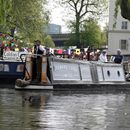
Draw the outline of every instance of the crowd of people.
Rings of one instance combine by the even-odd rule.
[[[23,51],[28,53],[29,54],[47,55],[55,56],[59,58],[66,58],[82,60],[93,61],[97,61],[105,63],[110,61],[111,62],[117,63],[119,64],[123,62],[123,56],[121,54],[121,50],[119,49],[117,49],[117,54],[115,56],[111,56],[111,59],[110,57],[108,61],[108,57],[107,52],[106,50],[101,50],[103,51],[96,49],[98,50],[91,51],[93,50],[89,47],[86,49],[82,49],[82,51],[79,49],[67,49],[69,50],[56,49],[50,48],[43,46],[42,45],[40,40],[36,40],[35,39],[33,48],[29,48],[25,47],[19,48],[17,44],[15,47],[16,48],[10,49],[7,45],[5,48],[1,48],[1,56],[3,53],[3,51]]]
[[[11,50],[8,46],[2,50],[7,51],[22,51],[27,53],[28,54],[34,54],[32,55],[33,71],[33,79],[37,79],[35,80],[40,81],[41,75],[42,58],[41,58],[43,55],[48,56],[52,56],[60,58],[66,58],[78,60],[94,61],[98,61],[102,63],[106,63],[110,61],[114,63],[121,64],[123,61],[123,56],[121,54],[121,50],[119,50],[118,48],[117,53],[115,56],[111,56],[110,60],[108,60],[107,50],[98,50],[98,49],[93,51],[90,47],[81,50],[81,49],[64,50],[60,49],[58,50],[50,48],[43,46],[42,45],[40,40],[36,40],[35,39],[33,48],[20,48],[17,46],[15,46],[14,50]]]
[[[49,55],[55,56],[61,58],[66,58],[77,59],[81,60],[94,61],[98,61],[104,63],[109,62],[118,63],[116,64],[121,64],[123,61],[123,55],[121,54],[121,50],[119,49],[117,49],[117,54],[108,59],[107,50],[105,50],[99,51],[101,50],[92,51],[90,47],[86,48],[88,49],[80,52],[79,48],[77,52],[76,53],[76,49],[74,50],[72,50],[68,51],[68,54],[66,50],[62,52],[61,50],[59,54],[58,51],[54,50],[56,51],[53,50],[52,52],[51,48],[44,47],[42,46],[40,41],[38,40],[36,40],[34,46],[34,52],[32,53],[36,54]]]

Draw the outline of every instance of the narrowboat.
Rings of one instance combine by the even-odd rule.
[[[50,57],[45,56],[41,56],[42,61],[41,64],[41,69],[40,80],[37,82],[35,82],[36,69],[34,69],[35,67],[34,68],[33,58],[29,56],[29,57],[26,58],[25,65],[25,74],[23,79],[17,79],[15,83],[15,89],[20,90],[37,90],[35,89],[42,90],[40,89],[47,90],[93,90],[91,89],[98,90],[102,90],[107,89],[116,90],[129,89],[129,83],[126,82],[123,66],[122,64],[107,63],[103,63],[94,61],[90,61],[78,60],[61,58],[57,58],[53,56],[48,56]]]
[[[23,78],[24,76],[24,70],[25,62],[22,57],[20,58],[21,55],[25,53],[21,52],[7,51],[9,52],[4,52],[2,59],[0,61],[0,84],[15,84],[16,79],[19,78]]]

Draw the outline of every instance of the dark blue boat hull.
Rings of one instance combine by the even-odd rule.
[[[24,75],[23,71],[24,73],[24,64],[25,64],[24,62],[14,61],[6,61],[2,60],[4,61],[0,61],[0,84],[14,84],[16,80],[16,79],[21,78],[19,79],[23,79]]]

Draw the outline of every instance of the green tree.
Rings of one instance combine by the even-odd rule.
[[[103,45],[107,45],[107,40],[108,26],[104,27],[103,31],[102,29],[101,31],[101,27],[99,26],[97,21],[93,19],[88,20],[86,23],[85,22],[81,29],[80,36],[80,40],[81,48],[87,47],[90,46],[95,48],[99,48]],[[74,46],[76,42],[74,33],[72,33],[70,38],[66,43],[65,45],[68,46],[66,45],[70,46]]]
[[[75,29],[75,31],[74,29],[75,33],[76,43],[77,47],[81,47],[80,42],[80,31],[81,31],[80,29],[83,23],[83,22],[87,21],[87,17],[89,16],[90,17],[95,17],[101,15],[105,8],[106,10],[107,6],[107,0],[61,0],[62,5],[68,5],[69,9],[70,7],[71,12],[75,13],[74,14],[73,17],[74,15],[74,20],[73,20],[70,22]]]
[[[130,0],[121,0],[120,6],[121,8],[121,15],[125,18],[129,20],[130,20]]]
[[[48,14],[46,10],[45,9],[44,5],[46,4],[46,0],[0,0],[1,2],[0,9],[0,18],[2,18],[2,20],[0,22],[2,28],[8,32],[10,31],[11,35],[14,35],[14,32],[17,31],[17,36],[21,36],[27,40],[29,41],[33,41],[35,39],[42,39],[43,35],[43,31],[42,30],[43,26],[47,23],[48,19]],[[1,10],[5,9],[3,13]],[[8,7],[7,5],[6,3],[8,3]]]
[[[47,48],[48,47],[54,48],[55,46],[54,42],[53,41],[51,36],[49,35],[47,35],[44,39],[44,44]]]
[[[77,43],[75,33],[71,33],[68,40],[64,42],[64,47],[65,45],[67,49],[69,46],[76,46],[76,41]]]
[[[99,48],[101,44],[101,34],[102,34],[99,24],[98,26],[98,22],[92,19],[89,20],[89,21],[84,24],[82,29],[81,36],[81,42],[83,46],[84,47],[91,46],[97,48],[98,47]]]
[[[106,24],[106,25],[103,29],[101,33],[101,45],[108,45],[108,24]]]
[[[116,21],[117,15],[119,11],[119,6],[121,10],[121,14],[123,18],[130,20],[130,0],[116,0],[115,3],[115,12],[114,16],[115,18],[115,22],[113,26],[115,27],[116,25]]]
[[[11,11],[11,0],[0,0],[0,24],[4,24],[5,26],[6,20],[6,14],[9,13],[10,9]]]

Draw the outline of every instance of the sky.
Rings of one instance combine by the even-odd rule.
[[[49,0],[49,4],[48,2],[49,6],[49,9],[51,14],[50,17],[50,23],[57,24],[62,26],[62,33],[66,33],[70,31],[69,30],[67,27],[67,23],[66,23],[69,18],[70,17],[66,16],[66,12],[65,9],[59,6],[57,6],[57,4],[53,1],[55,0]],[[108,13],[107,15],[105,14],[103,18],[99,21],[99,26],[100,24],[101,28],[105,27],[106,23],[108,23]]]
[[[62,26],[62,32],[65,33],[70,31],[68,30],[67,27],[64,17],[65,13],[63,8],[59,6],[58,7],[56,3],[55,5],[55,2],[53,0],[49,0],[49,4],[48,2],[49,7],[50,8],[48,8],[51,14],[50,15],[50,23],[57,24]]]

